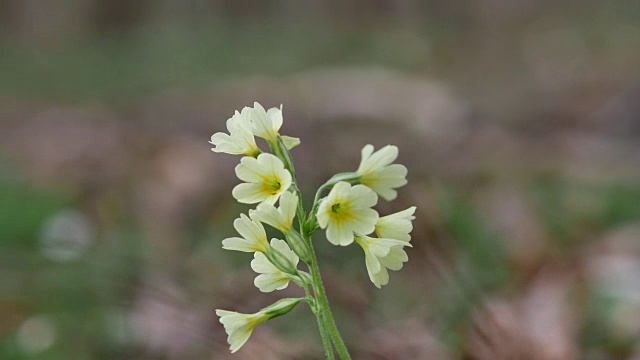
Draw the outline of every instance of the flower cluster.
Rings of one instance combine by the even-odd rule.
[[[372,207],[378,203],[378,195],[386,200],[394,200],[398,194],[395,189],[406,184],[407,168],[399,164],[392,164],[398,156],[397,146],[388,145],[375,152],[372,145],[366,145],[362,151],[362,159],[360,165],[355,173],[345,173],[335,177],[339,181],[334,184],[328,183],[332,188],[327,197],[321,200],[317,213],[317,220],[320,227],[326,230],[326,237],[334,245],[348,246],[355,241],[364,250],[366,267],[371,281],[378,288],[388,283],[389,277],[387,269],[396,271],[401,269],[408,256],[403,248],[410,245],[413,215],[416,208],[412,207],[397,213],[381,217]],[[377,237],[367,236],[375,232]],[[352,186],[349,182],[359,183]]]
[[[216,133],[211,137],[212,151],[243,156],[235,169],[236,176],[243,182],[233,188],[232,195],[240,203],[257,205],[234,221],[233,226],[240,236],[223,239],[222,244],[223,249],[254,253],[251,267],[257,274],[254,284],[262,293],[285,289],[291,281],[305,289],[306,298],[283,299],[254,314],[244,314],[223,310],[215,310],[227,333],[231,351],[235,352],[245,343],[257,325],[274,317],[286,314],[302,301],[307,302],[316,315],[328,358],[334,357],[331,342],[341,357],[348,358],[348,353],[331,316],[312,245],[311,236],[317,229],[325,229],[327,241],[335,245],[346,246],[356,242],[364,251],[366,269],[373,284],[379,288],[389,282],[389,270],[399,271],[408,259],[404,247],[410,247],[412,224],[415,206],[391,215],[381,216],[373,208],[381,197],[386,200],[394,200],[397,195],[396,189],[406,184],[407,168],[394,162],[398,155],[398,148],[389,144],[375,152],[373,145],[366,145],[362,150],[362,159],[357,171],[337,174],[318,189],[311,211],[305,212],[296,181],[290,150],[300,144],[300,139],[279,134],[283,123],[282,107],[265,110],[258,102],[252,107],[246,107],[232,116],[227,122],[228,133]],[[282,234],[283,239],[268,239],[264,223]],[[264,139],[270,151],[261,150],[256,141],[256,137]],[[310,273],[298,269],[300,260],[308,266]]]

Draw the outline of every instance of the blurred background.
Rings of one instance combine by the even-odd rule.
[[[0,0],[0,359],[322,359],[322,350],[313,316],[304,307],[258,328],[242,350],[230,356],[225,333],[214,313],[216,307],[251,313],[281,297],[300,295],[296,287],[264,295],[255,288],[248,254],[222,251],[221,240],[235,234],[231,221],[250,207],[237,204],[231,196],[237,157],[211,153],[209,139],[235,111],[258,100],[266,107],[283,105],[285,122],[281,133],[302,138],[302,145],[293,151],[300,183],[308,196],[335,172],[356,170],[364,144],[400,146],[399,162],[409,167],[409,183],[392,203],[381,201],[377,209],[383,214],[418,206],[408,264],[380,291],[369,282],[360,248],[332,248],[318,232],[316,243],[328,294],[355,359],[640,359],[640,3],[636,0],[455,0],[451,1],[227,0]]]

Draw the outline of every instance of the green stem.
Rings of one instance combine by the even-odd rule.
[[[297,210],[297,214],[299,225],[299,230],[302,234],[304,227],[304,222],[306,218],[306,215],[304,211],[301,192],[297,185],[297,183],[294,178],[293,186],[295,187],[295,191],[298,198]]]
[[[329,337],[330,337],[339,355],[342,360],[351,360],[348,350],[339,332],[331,311],[324,287],[322,281],[317,263],[317,258],[312,244],[310,238],[311,233],[315,230],[315,226],[307,232],[304,228],[304,224],[307,219],[303,207],[301,194],[297,184],[293,162],[289,151],[279,137],[275,144],[269,143],[272,152],[282,160],[287,170],[291,173],[296,192],[298,196],[297,214],[299,219],[300,232],[311,250],[311,263],[308,265],[310,269],[312,277],[312,286],[314,291],[315,301],[315,309],[314,313],[316,316],[323,343],[328,360],[334,359],[333,349]],[[319,203],[320,195],[334,184],[330,180],[321,186],[318,190],[315,196],[313,205],[309,216],[315,223],[315,216]],[[306,286],[304,291],[308,293]]]
[[[314,198],[313,205],[312,209],[310,213],[309,212],[310,216],[314,216],[316,212],[319,202],[320,197],[325,190],[332,186],[332,184],[328,182],[326,182],[318,188]]]
[[[336,349],[339,355],[342,360],[350,360],[351,358],[345,343],[340,334],[332,314],[321,277],[315,253],[312,245],[312,261],[309,267],[312,275],[313,285],[316,301],[322,316],[327,327]]]
[[[317,301],[311,295],[307,285],[305,284],[304,288],[306,296],[310,299],[314,299],[313,304],[309,304],[317,320],[320,334],[325,352],[325,354],[328,360],[335,360],[334,352],[333,348],[331,344],[327,327],[322,314],[322,310],[318,308]]]
[[[316,317],[321,336],[322,342],[325,350],[325,354],[328,360],[333,360],[335,359],[333,347],[332,347],[327,328],[323,315],[316,313]]]

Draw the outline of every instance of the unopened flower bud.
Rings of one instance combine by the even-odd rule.
[[[286,237],[290,247],[296,254],[301,259],[308,264],[310,263],[312,258],[311,251],[308,244],[302,237],[298,232],[292,229],[292,230],[286,233]]]

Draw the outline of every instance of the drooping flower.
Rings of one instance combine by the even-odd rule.
[[[381,238],[387,238],[400,240],[408,242],[411,240],[410,234],[413,229],[412,219],[413,221],[415,218],[414,214],[417,207],[414,206],[396,213],[380,217],[377,222],[375,228],[376,235]]]
[[[268,319],[267,315],[261,312],[258,312],[254,314],[245,314],[231,311],[216,309],[216,315],[220,317],[220,321],[223,325],[228,336],[227,341],[230,345],[231,352],[234,353],[244,345],[250,336],[255,327]]]
[[[279,131],[283,123],[282,106],[281,104],[280,108],[273,107],[266,111],[258,102],[254,102],[254,108],[251,109],[251,120],[253,124],[253,134],[264,139],[273,144],[277,142],[279,135],[285,146],[289,150],[300,144],[300,140],[298,138],[287,136],[280,136]]]
[[[370,279],[377,288],[387,284],[389,280],[389,275],[387,269],[395,271],[399,270],[403,267],[403,263],[407,261],[408,257],[403,248],[405,246],[412,247],[409,243],[401,240],[382,238],[375,238],[358,234],[355,238],[356,243],[360,245],[364,251],[365,255],[365,260],[366,266]]]
[[[281,290],[287,287],[292,276],[282,271],[272,264],[263,253],[255,252],[254,258],[251,262],[251,268],[259,274],[255,279],[254,284],[261,292],[271,292],[275,290]],[[276,239],[272,239],[270,244],[272,248],[282,253],[294,267],[298,264],[299,260],[298,256],[292,251],[284,240]]]
[[[225,331],[228,335],[227,341],[230,345],[231,352],[234,353],[240,349],[247,341],[256,326],[268,320],[285,314],[289,312],[299,303],[305,299],[300,298],[284,298],[254,314],[245,314],[231,311],[216,309],[216,315],[220,317],[220,323],[224,326]]]
[[[267,111],[257,102],[255,101],[253,110],[251,114],[251,118],[253,125],[253,133],[257,136],[271,142],[275,143],[279,134],[279,131],[283,123],[282,108],[272,108]]]
[[[321,228],[326,229],[326,234],[327,238],[332,244],[345,246],[351,244],[354,239],[354,232],[361,233],[370,233],[374,231],[379,215],[375,210],[371,209],[377,202],[378,197],[371,189],[363,185],[359,185],[351,186],[349,183],[341,181],[334,186],[327,197],[320,203],[317,213],[317,221]]]
[[[397,191],[393,189],[403,186],[407,183],[406,176],[408,171],[404,165],[391,163],[396,160],[398,153],[398,148],[392,145],[388,145],[380,149],[374,153],[374,147],[368,143],[361,151],[362,159],[360,164],[356,172],[360,177],[360,182],[374,190],[379,195],[387,201],[394,200],[397,196]]]
[[[261,223],[257,221],[254,221],[244,214],[241,214],[239,218],[235,220],[233,225],[236,230],[242,237],[233,237],[222,240],[223,249],[240,251],[245,252],[266,252],[269,246],[265,230]]]
[[[258,156],[261,152],[255,141],[254,135],[252,129],[252,122],[250,118],[250,108],[245,107],[241,112],[236,111],[231,118],[227,120],[226,124],[229,134],[218,132],[212,135],[210,143],[216,146],[211,151],[237,155],[245,155],[253,157]]]
[[[281,160],[272,154],[264,153],[255,158],[249,157],[243,157],[235,169],[236,175],[245,182],[234,187],[232,194],[235,199],[240,202],[250,204],[263,202],[269,204],[274,204],[278,199],[292,185],[292,177],[288,170],[286,170]]]
[[[281,194],[278,208],[271,204],[267,203],[262,203],[257,206],[256,210],[251,210],[250,215],[253,219],[267,224],[275,228],[285,234],[291,230],[293,219],[295,218],[298,200],[297,194],[287,191]]]

